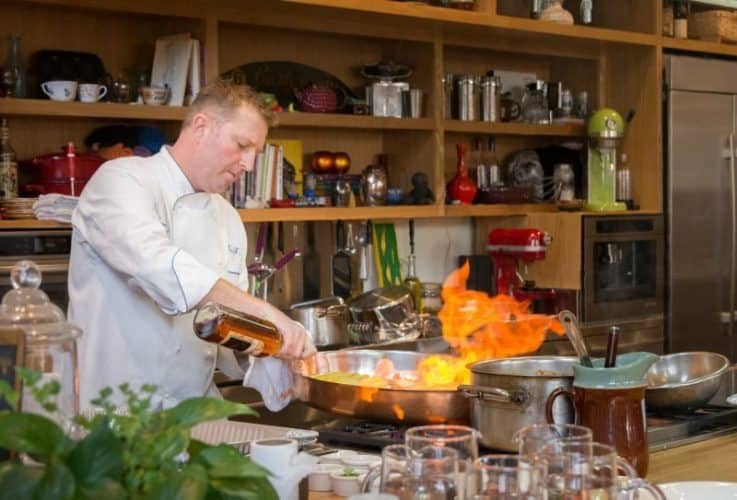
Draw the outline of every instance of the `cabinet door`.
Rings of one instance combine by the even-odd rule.
[[[668,229],[668,316],[667,351],[703,350],[720,352],[731,356],[730,339],[726,336],[729,328],[729,276],[733,252],[732,239],[733,226],[732,199],[735,187],[732,183],[729,138],[734,133],[733,120],[733,95],[672,91],[669,95],[668,126],[667,191]]]

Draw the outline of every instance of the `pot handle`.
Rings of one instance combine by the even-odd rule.
[[[458,388],[464,397],[471,399],[477,399],[485,401],[489,401],[522,405],[526,404],[529,400],[529,394],[525,391],[521,389],[510,391],[504,389],[473,385],[460,385]]]
[[[558,387],[552,391],[546,400],[545,407],[545,414],[547,423],[551,424],[555,424],[553,413],[553,407],[555,400],[558,396],[565,395],[571,399],[572,403],[575,402],[574,397],[573,391],[566,387]],[[576,416],[575,420],[578,422],[578,414],[574,403],[573,408]]]

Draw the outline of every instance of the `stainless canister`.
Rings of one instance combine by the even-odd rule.
[[[482,121],[491,122],[497,122],[501,120],[500,116],[501,102],[501,79],[497,76],[486,76],[481,79],[481,117]]]
[[[456,114],[454,111],[454,103],[456,102],[454,98],[455,92],[455,75],[450,73],[444,76],[442,80],[443,88],[443,100],[444,104],[443,109],[443,119],[452,119],[457,118]]]
[[[479,120],[480,106],[480,78],[475,75],[463,75],[458,78],[456,86],[458,101],[458,119],[465,121],[474,121]]]

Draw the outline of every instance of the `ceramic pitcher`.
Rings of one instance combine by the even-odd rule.
[[[594,367],[587,367],[577,363],[573,365],[574,373],[573,389],[559,388],[551,393],[546,402],[546,419],[553,424],[552,408],[554,400],[564,393],[573,400],[576,416],[576,423],[592,429],[594,441],[608,444],[615,447],[619,455],[629,461],[636,469],[640,477],[645,477],[648,466],[648,445],[646,427],[645,400],[646,375],[651,365],[659,358],[655,354],[644,352],[621,354],[617,357],[616,366],[604,369],[604,359],[593,359]]]

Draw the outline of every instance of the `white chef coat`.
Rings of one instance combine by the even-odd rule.
[[[193,332],[191,311],[221,277],[244,289],[247,285],[245,229],[237,212],[221,195],[196,192],[165,146],[159,153],[148,158],[132,157],[121,158],[105,163],[86,185],[72,218],[73,231],[69,279],[69,319],[84,330],[79,343],[80,400],[84,410],[104,387],[116,388],[123,383],[129,383],[134,390],[144,383],[158,386],[153,398],[154,405],[169,407],[188,397],[218,394],[211,380],[216,364],[226,374],[260,390],[269,409],[278,410],[288,403],[291,377],[285,364],[275,359],[253,359],[245,373],[231,350],[200,340]],[[124,400],[116,390],[113,401],[120,405]]]

